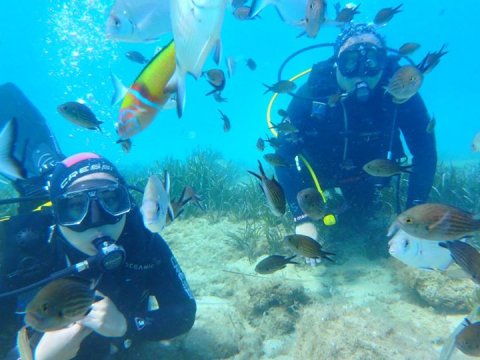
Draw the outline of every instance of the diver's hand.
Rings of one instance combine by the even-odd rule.
[[[314,224],[310,222],[305,222],[296,226],[295,230],[295,234],[304,235],[308,236],[314,239],[316,241],[318,237],[318,233],[316,228]],[[321,263],[321,258],[309,258],[305,257],[305,262],[310,265],[312,266],[316,266],[317,264]]]
[[[35,353],[34,360],[48,360],[71,359],[76,356],[82,342],[86,337],[92,333],[92,330],[74,322],[71,326],[58,330],[49,331],[44,333],[35,349]]]
[[[104,297],[103,299],[93,304],[91,310],[79,323],[84,326],[89,328],[101,335],[107,337],[121,337],[125,335],[127,328],[127,323],[126,319],[116,306],[108,297]]]

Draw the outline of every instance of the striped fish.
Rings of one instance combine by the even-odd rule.
[[[85,316],[94,300],[94,292],[93,288],[89,282],[83,279],[75,278],[61,278],[50,283],[40,289],[39,291],[26,307],[25,323],[34,329],[41,332],[56,330],[64,328],[72,323],[81,319]]]
[[[399,104],[403,103],[407,101],[413,96],[417,93],[423,82],[423,75],[421,71],[416,67],[412,65],[406,65],[400,67],[392,76],[388,84],[385,88],[385,91],[391,94],[393,98],[392,101]]]
[[[406,232],[416,237],[427,240],[445,241],[450,240],[457,240],[480,230],[480,221],[473,214],[458,208],[442,204],[429,203],[416,206],[409,209],[400,214],[391,226],[389,230],[389,235],[393,234],[396,229],[400,228]]]
[[[297,256],[295,255],[289,257],[278,255],[270,255],[259,262],[255,267],[255,271],[260,274],[270,274],[282,269],[285,268],[287,264],[299,264],[291,260]]]
[[[100,126],[103,122],[98,120],[95,115],[89,107],[82,103],[76,102],[67,102],[62,104],[57,107],[58,112],[65,118],[75,124],[84,128],[92,130],[98,129],[102,133]]]
[[[449,241],[440,243],[439,245],[450,250],[451,255],[453,259],[464,271],[470,275],[475,283],[480,285],[480,253],[472,246],[464,242],[456,240],[458,241]]]
[[[260,161],[258,161],[260,174],[256,174],[256,173],[252,171],[247,171],[252,175],[258,178],[261,182],[260,186],[266,197],[268,205],[274,215],[279,216],[285,215],[286,207],[286,200],[284,192],[280,184],[275,180],[274,175],[270,180],[266,175],[263,169],[262,165]]]
[[[296,234],[294,235],[288,235],[284,237],[284,241],[286,245],[299,255],[309,258],[324,258],[328,260],[333,262],[334,260],[328,256],[334,256],[334,253],[327,252],[322,250],[322,246],[317,241],[310,237],[305,235]]]

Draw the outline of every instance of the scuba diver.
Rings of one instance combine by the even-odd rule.
[[[25,205],[18,215],[3,219],[0,223],[0,312],[3,317],[0,350],[0,358],[17,359],[19,355],[14,343],[16,331],[22,327],[22,313],[42,286],[64,278],[84,279],[95,290],[96,300],[82,319],[67,327],[42,333],[28,328],[28,335],[35,340],[34,349],[35,359],[103,359],[114,353],[120,353],[145,340],[171,339],[190,330],[195,320],[196,304],[184,274],[167,244],[160,235],[151,232],[144,227],[141,214],[122,176],[110,161],[95,153],[81,153],[65,158],[60,152],[42,117],[13,84],[0,85],[1,103],[11,110],[1,114],[15,120],[18,132],[10,130],[11,121],[4,122],[4,127],[0,134],[2,147],[6,138],[14,136],[9,153],[5,151],[0,163],[0,172],[12,181]],[[30,137],[20,133],[24,126],[38,122],[46,137]],[[36,321],[48,320],[49,313],[30,316]],[[38,203],[43,195],[42,206],[34,208],[28,201],[29,196],[33,203]],[[51,298],[47,304],[66,299]],[[19,143],[16,139],[30,139]]]
[[[317,179],[323,189],[340,189],[343,199],[343,205],[332,211],[344,221],[357,221],[363,224],[374,218],[376,189],[387,184],[389,178],[369,176],[362,168],[365,164],[374,159],[387,159],[400,163],[407,160],[400,137],[401,132],[412,156],[412,168],[409,178],[406,208],[426,201],[433,182],[437,160],[435,136],[426,130],[430,120],[427,110],[422,99],[418,93],[403,103],[385,91],[388,81],[399,66],[399,54],[389,55],[383,36],[376,32],[375,27],[367,24],[349,24],[339,34],[334,45],[334,55],[327,60],[314,65],[307,81],[295,94],[287,110],[288,118],[298,132],[279,135],[277,153],[291,166],[274,168],[283,189],[295,222],[296,232],[317,239],[318,233],[312,219],[303,213],[297,202],[297,193],[302,189],[314,187]],[[387,249],[383,238],[383,245],[375,244],[369,245]],[[312,265],[319,261],[305,259]],[[314,169],[314,180],[310,169]]]

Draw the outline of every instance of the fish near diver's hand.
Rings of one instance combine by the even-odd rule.
[[[318,239],[318,233],[316,227],[313,223],[309,222],[304,222],[297,225],[296,224],[295,230],[295,234],[308,236],[316,240]],[[315,266],[321,263],[321,261],[322,261],[320,257],[316,258],[311,258],[305,257],[305,263],[311,266]]]

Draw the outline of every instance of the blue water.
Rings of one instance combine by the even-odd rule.
[[[0,83],[8,81],[16,83],[38,107],[48,120],[65,154],[88,150],[98,152],[122,164],[150,163],[168,156],[183,158],[199,147],[211,147],[222,152],[226,158],[237,160],[251,167],[260,155],[255,146],[257,138],[269,133],[265,122],[265,111],[270,95],[263,95],[264,88],[261,82],[274,84],[278,67],[286,56],[302,47],[322,42],[332,42],[339,31],[335,28],[323,27],[316,39],[298,38],[299,29],[282,23],[273,8],[264,11],[260,20],[240,22],[228,10],[222,34],[224,56],[234,56],[238,62],[236,73],[228,81],[224,94],[229,102],[220,104],[203,95],[211,88],[204,79],[189,79],[187,85],[188,98],[184,117],[179,121],[174,110],[163,110],[147,130],[133,138],[134,146],[130,154],[124,154],[115,142],[116,138],[113,126],[119,109],[110,106],[112,90],[109,74],[112,70],[128,85],[142,68],[124,57],[125,51],[138,50],[151,57],[156,47],[168,43],[168,37],[155,44],[131,44],[110,42],[104,38],[105,23],[113,1],[77,0],[30,0],[20,1],[4,0],[0,12]],[[480,73],[478,69],[478,18],[480,3],[475,0],[449,1],[444,0],[428,1],[403,0],[405,10],[393,19],[389,25],[381,30],[391,47],[397,47],[408,41],[420,42],[423,47],[412,57],[418,62],[428,50],[438,50],[444,43],[448,44],[449,53],[432,73],[428,74],[420,91],[430,112],[435,114],[437,121],[436,133],[440,160],[477,158],[470,150],[471,139],[480,129],[479,93]],[[56,108],[62,102],[84,99],[104,124],[104,134],[76,128],[57,113]],[[286,69],[286,75],[292,76],[329,55],[329,51],[313,52],[305,54]],[[355,21],[370,21],[380,7],[397,5],[399,1],[363,1]],[[232,130],[226,134],[218,112],[219,108],[231,118]],[[250,71],[244,64],[244,59],[252,57],[258,64],[256,71]],[[283,94],[276,105],[284,108],[290,98]],[[210,58],[204,68],[214,67]],[[333,17],[334,11],[330,1],[329,14]]]

